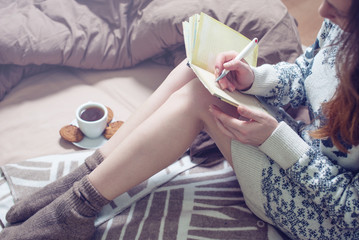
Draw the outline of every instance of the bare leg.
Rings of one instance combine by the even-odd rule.
[[[168,75],[164,81],[159,87],[141,107],[127,120],[110,140],[104,145],[100,149],[101,153],[106,157],[110,155],[110,154],[122,141],[128,135],[139,125],[146,119],[164,103],[169,97],[173,93],[179,89],[195,77],[194,72],[186,65],[187,61],[186,59],[181,63]]]
[[[212,96],[207,91],[197,79],[189,82],[182,88],[173,94],[154,112],[149,117],[136,127],[132,131],[119,145],[117,145],[104,162],[97,167],[89,176],[89,180],[100,193],[106,198],[111,200],[168,166],[179,158],[192,142],[199,132],[203,129],[207,131],[215,141],[227,160],[231,161],[230,146],[230,139],[220,132],[208,110],[210,104],[215,104],[228,113],[236,116],[236,109]]]
[[[217,127],[212,116],[208,110],[210,104],[216,104],[224,111],[233,116],[237,115],[235,108],[211,96],[197,79],[189,82],[173,94],[152,113],[148,113],[147,119],[138,118],[138,126],[133,125],[132,130],[121,138],[104,161],[88,175],[74,183],[72,187],[45,207],[39,210],[22,224],[6,228],[0,233],[0,238],[13,239],[44,239],[64,237],[68,239],[89,239],[94,231],[93,222],[97,214],[105,204],[177,160],[201,130],[205,130],[211,135],[226,158],[231,164],[230,144],[231,140],[223,134]]]
[[[191,69],[186,66],[186,60],[185,60],[175,68],[167,77],[161,85],[144,104],[120,129],[106,144],[85,160],[85,163],[80,166],[74,171],[67,175],[48,185],[44,188],[38,191],[31,196],[22,200],[16,204],[7,212],[7,221],[13,223],[24,221],[30,217],[39,210],[50,203],[65,192],[72,187],[73,183],[81,179],[88,174],[100,164],[130,133],[165,102],[172,93],[179,89],[195,77]],[[32,200],[36,198],[36,202]]]

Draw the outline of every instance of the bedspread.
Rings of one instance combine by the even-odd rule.
[[[93,239],[215,239],[280,240],[285,238],[272,227],[255,216],[246,205],[237,180],[231,167],[224,161],[208,162],[201,165],[201,161],[193,162],[187,153],[172,165],[120,196],[104,207],[95,222],[97,229]],[[23,197],[64,175],[82,163],[92,151],[83,151],[76,153],[44,156],[1,167],[0,174],[0,186],[2,190],[0,194],[0,220],[5,221],[3,216],[12,203],[10,191],[15,200]],[[8,180],[4,181],[3,176]]]

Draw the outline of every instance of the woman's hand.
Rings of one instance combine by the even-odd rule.
[[[242,61],[233,59],[239,54],[233,50],[229,52],[224,52],[219,54],[216,59],[215,66],[215,74],[216,78],[222,73],[223,69],[230,70],[228,74],[220,80],[219,79],[219,84],[222,89],[228,89],[229,91],[240,90],[246,90],[250,88],[253,83],[254,79],[254,74],[252,70],[248,64]]]
[[[222,132],[231,138],[239,141],[243,143],[255,146],[259,146],[271,135],[278,125],[277,120],[267,113],[263,112],[256,112],[242,106],[238,106],[237,110],[241,117],[238,119],[228,115],[221,111],[217,106],[211,105],[209,110],[214,117],[218,127],[219,127]]]

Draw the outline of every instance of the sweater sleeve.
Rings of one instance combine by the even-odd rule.
[[[306,50],[302,55],[298,57],[294,63],[281,62],[275,65],[265,64],[256,68],[252,68],[255,78],[252,87],[243,93],[260,96],[269,104],[280,107],[290,103],[293,107],[297,107],[301,105],[306,105],[307,102],[304,83],[306,78],[312,73],[312,69],[314,58],[316,54],[322,46],[325,38],[332,27],[332,24],[328,24],[328,22],[324,21],[317,38],[314,44],[306,49]]]
[[[307,145],[287,124],[282,121],[272,135],[258,148],[264,153],[270,157],[284,169],[288,178],[309,194],[315,203],[321,208],[326,210],[335,224],[343,228],[350,228],[357,229],[359,226],[359,175],[346,170],[340,166],[333,163],[333,161],[321,153],[316,143],[312,146]],[[279,151],[284,154],[278,154]]]

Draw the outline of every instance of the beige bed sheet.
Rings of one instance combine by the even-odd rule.
[[[171,67],[161,65],[148,61],[132,68],[114,71],[81,70],[72,68],[59,67],[26,79],[14,88],[0,103],[0,165],[22,161],[30,158],[53,154],[61,154],[82,150],[72,144],[61,139],[59,132],[60,128],[74,121],[76,108],[81,104],[88,101],[98,101],[110,107],[114,112],[114,119],[125,121],[135,109],[141,105],[160,84],[171,71]]]

